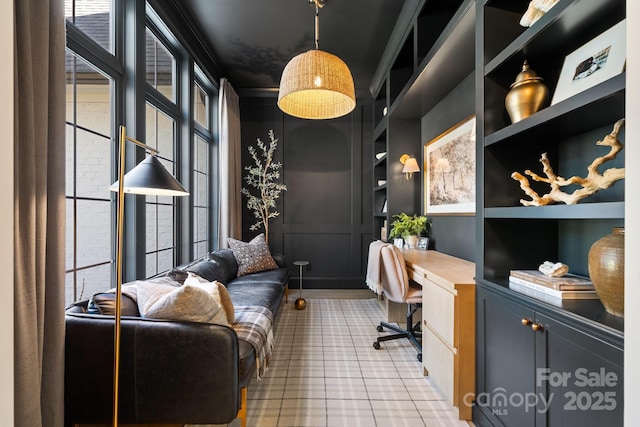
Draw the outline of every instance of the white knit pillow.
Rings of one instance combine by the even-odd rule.
[[[142,317],[198,322],[203,323],[228,324],[225,311],[212,295],[200,286],[186,285],[178,287],[141,282],[138,285],[138,308]]]
[[[233,304],[227,289],[223,284],[217,281],[210,282],[194,273],[188,271],[188,277],[185,279],[184,284],[188,284],[202,288],[212,295],[225,312],[228,323],[231,324],[235,322],[235,312]]]

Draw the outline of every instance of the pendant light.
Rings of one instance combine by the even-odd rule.
[[[343,116],[354,110],[356,103],[354,85],[352,75],[347,65],[339,57],[319,49],[319,8],[324,6],[324,0],[307,0],[311,3],[315,3],[315,48],[292,58],[285,67],[281,79],[278,100],[278,106],[284,112],[295,117],[307,119],[329,119]]]

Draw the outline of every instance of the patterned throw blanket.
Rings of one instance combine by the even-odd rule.
[[[234,309],[236,322],[231,325],[236,332],[239,338],[248,342],[252,345],[256,352],[257,378],[259,381],[268,368],[271,354],[274,345],[274,340],[272,327],[273,319],[273,314],[269,309],[259,306],[236,306]]]

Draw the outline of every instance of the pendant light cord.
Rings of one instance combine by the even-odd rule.
[[[316,10],[315,17],[315,49],[318,50],[319,48],[319,11],[318,0],[315,0],[315,12]]]

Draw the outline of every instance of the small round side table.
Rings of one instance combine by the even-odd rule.
[[[309,261],[296,261],[292,264],[299,266],[300,270],[300,277],[299,275],[300,281],[300,292],[298,300],[297,298],[294,305],[297,310],[304,310],[306,307],[306,302],[302,297],[303,272],[303,267],[309,265]]]

